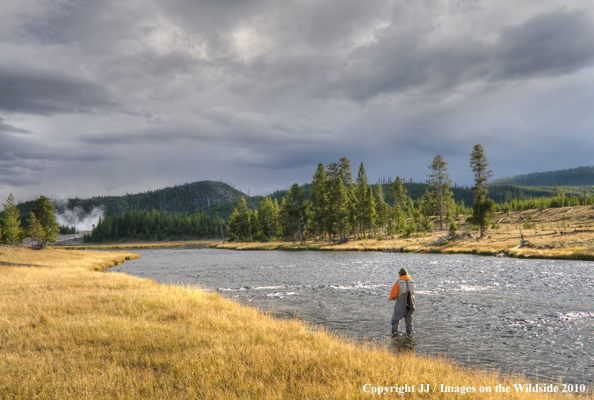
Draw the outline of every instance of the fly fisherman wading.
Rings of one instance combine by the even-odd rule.
[[[400,319],[405,318],[406,330],[408,336],[412,336],[413,332],[413,327],[414,299],[414,294],[416,290],[416,286],[414,282],[408,274],[408,271],[403,267],[399,272],[400,277],[393,287],[390,295],[389,300],[395,300],[396,302],[391,322],[392,326],[392,332],[394,336],[398,336],[398,330]],[[410,290],[411,296],[407,296]]]

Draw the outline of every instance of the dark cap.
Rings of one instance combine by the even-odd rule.
[[[399,275],[408,275],[408,272],[406,268],[401,268],[399,272]]]

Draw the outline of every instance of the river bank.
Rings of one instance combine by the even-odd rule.
[[[518,393],[513,385],[528,384],[527,380],[460,368],[441,359],[421,357],[410,354],[394,355],[384,349],[367,345],[357,345],[294,320],[278,320],[215,294],[191,288],[158,284],[154,281],[117,273],[105,274],[97,271],[136,256],[132,253],[47,250],[37,251],[22,249],[0,248],[0,261],[38,267],[0,266],[0,330],[3,356],[0,360],[0,398],[205,398],[367,398],[380,388],[414,390],[414,398],[451,398],[452,393],[471,392],[474,398],[499,398],[498,385],[511,388],[506,398],[553,398],[545,393]],[[490,388],[492,393],[479,393],[480,388]],[[430,387],[430,393],[419,390]]]
[[[238,250],[337,251],[368,251],[451,254],[477,254],[475,255],[570,260],[587,260],[594,261],[594,209],[590,206],[573,207],[507,212],[498,213],[491,228],[487,230],[483,238],[478,237],[478,232],[470,230],[465,222],[466,216],[460,216],[457,221],[461,226],[460,233],[452,239],[446,230],[435,230],[431,232],[414,234],[411,238],[403,238],[399,236],[374,235],[365,239],[353,240],[340,244],[329,241],[306,241],[302,244],[288,241],[234,243],[224,242],[219,239],[210,239],[187,241],[129,243],[125,242],[56,247],[67,249],[96,249],[101,250],[126,249],[163,248],[175,247],[186,248],[212,248]]]

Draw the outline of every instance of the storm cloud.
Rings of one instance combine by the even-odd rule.
[[[9,65],[0,68],[0,110],[10,113],[37,114],[45,115],[59,113],[82,113],[96,110],[113,108],[115,104],[105,89],[95,83],[71,77],[58,71],[33,70],[25,66]]]
[[[560,5],[555,1],[530,1],[511,5],[492,0],[373,1],[337,0],[316,1],[228,0],[75,1],[25,0],[6,5],[0,20],[0,198],[11,191],[24,200],[42,194],[61,197],[118,194],[207,179],[231,182],[250,193],[262,193],[310,181],[318,162],[328,163],[346,154],[355,169],[363,161],[371,182],[379,176],[400,176],[424,182],[431,159],[439,153],[449,162],[451,176],[459,185],[472,182],[467,159],[474,143],[482,143],[497,177],[592,164],[594,118],[589,106],[594,100],[594,6],[575,0]]]

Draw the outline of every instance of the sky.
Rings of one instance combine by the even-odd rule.
[[[249,194],[266,194],[310,181],[319,163],[327,164],[347,155],[355,175],[363,162],[371,184],[381,176],[425,182],[434,155],[441,154],[447,162],[451,179],[459,185],[472,185],[469,155],[476,143],[482,144],[495,177],[594,165],[594,3],[581,1],[417,0],[126,0],[3,0],[0,15],[0,198],[5,199],[10,193],[23,202],[43,195],[61,198],[133,193],[200,180],[224,181]]]

